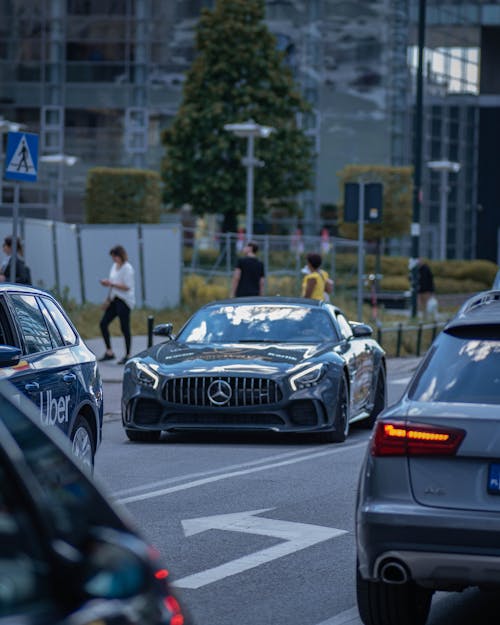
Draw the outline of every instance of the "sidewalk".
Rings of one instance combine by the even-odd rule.
[[[391,358],[387,359],[388,375],[390,378],[396,372],[400,375],[409,376],[413,373],[421,360],[421,357],[405,357],[403,358]],[[116,364],[117,360],[111,361],[99,362],[98,365],[103,382],[121,383],[122,379],[124,366]],[[86,345],[100,358],[104,352],[104,346],[102,338],[93,338],[85,341]],[[136,354],[141,351],[147,348],[147,335],[141,335],[132,337],[132,354]],[[112,345],[118,360],[123,356],[123,337],[112,337]],[[161,342],[160,338],[153,337],[153,343]]]

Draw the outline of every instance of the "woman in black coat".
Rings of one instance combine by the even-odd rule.
[[[31,277],[30,270],[23,260],[23,248],[19,239],[17,239],[17,249],[15,270],[15,277],[14,282],[21,284],[31,284]],[[5,255],[5,259],[0,269],[0,282],[11,282],[12,243],[12,236],[8,236],[4,238],[3,247],[3,251]]]

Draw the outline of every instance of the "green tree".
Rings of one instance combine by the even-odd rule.
[[[203,9],[198,26],[196,40],[197,55],[187,75],[180,108],[170,128],[163,132],[162,140],[167,152],[162,164],[165,202],[176,209],[189,203],[197,214],[218,213],[224,215],[223,230],[236,231],[237,215],[245,212],[246,198],[246,171],[242,163],[247,147],[247,139],[236,137],[224,129],[226,123],[240,123],[250,119],[277,129],[269,138],[256,140],[255,156],[266,164],[255,170],[255,192],[254,209],[256,218],[275,207],[295,210],[295,194],[311,187],[313,154],[310,140],[297,125],[298,113],[307,113],[309,107],[296,88],[290,71],[276,45],[276,40],[264,23],[265,9],[263,0],[217,0],[214,10]]]

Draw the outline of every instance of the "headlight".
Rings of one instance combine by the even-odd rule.
[[[136,382],[144,386],[154,388],[152,389],[157,389],[159,382],[159,377],[151,368],[141,362],[135,361],[130,362],[132,375]]]
[[[309,367],[298,373],[290,377],[290,385],[295,392],[296,390],[313,386],[319,382],[326,369],[325,363],[320,363]]]

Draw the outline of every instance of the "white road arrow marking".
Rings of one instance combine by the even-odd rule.
[[[346,531],[327,527],[265,518],[254,516],[273,509],[270,508],[243,512],[190,519],[182,521],[183,528],[186,536],[191,536],[209,530],[216,529],[263,535],[281,539],[285,541],[272,547],[254,553],[207,570],[184,577],[174,582],[174,586],[195,589],[225,578],[242,572],[326,540],[345,534]]]

